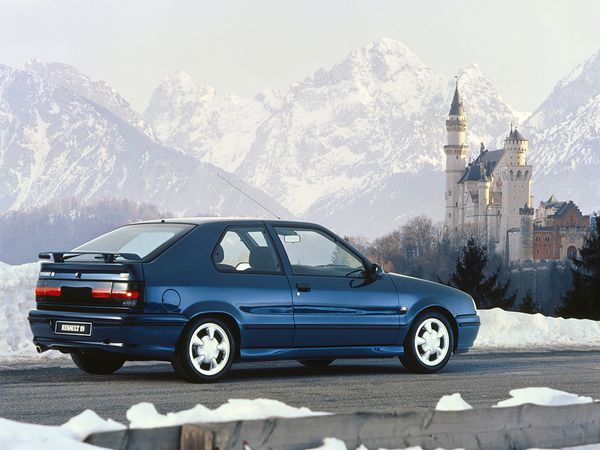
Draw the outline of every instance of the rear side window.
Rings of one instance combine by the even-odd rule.
[[[166,246],[190,230],[194,226],[189,224],[179,224],[161,223],[159,224],[148,224],[130,225],[119,228],[101,236],[74,249],[74,251],[104,252],[111,253],[132,253],[144,258],[162,246]],[[83,255],[72,259],[75,260],[92,260],[94,255]]]
[[[212,255],[212,260],[214,265],[217,270],[222,272],[243,273],[252,273],[275,274],[281,273],[281,266],[272,242],[264,228],[260,227],[231,227],[224,234],[215,248]]]

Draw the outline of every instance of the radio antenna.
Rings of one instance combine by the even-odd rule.
[[[248,198],[259,206],[266,211],[278,219],[282,219],[279,216],[270,210],[254,198],[235,185],[230,181],[218,173],[215,172],[216,175],[236,190]]]

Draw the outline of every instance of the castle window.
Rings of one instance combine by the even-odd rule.
[[[451,218],[451,213],[449,213],[448,217]]]

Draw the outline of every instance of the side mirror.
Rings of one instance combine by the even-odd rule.
[[[371,281],[374,281],[381,278],[383,274],[383,270],[381,266],[377,264],[374,263],[368,268],[367,273],[367,279]]]

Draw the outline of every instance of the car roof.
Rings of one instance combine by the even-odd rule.
[[[230,224],[234,224],[238,223],[243,224],[261,224],[264,222],[270,223],[274,225],[284,225],[311,226],[323,228],[321,225],[314,223],[300,221],[279,219],[272,219],[249,217],[182,217],[180,218],[173,218],[155,219],[138,222],[135,222],[139,224],[166,223],[173,223],[201,225],[207,223],[222,222]]]

